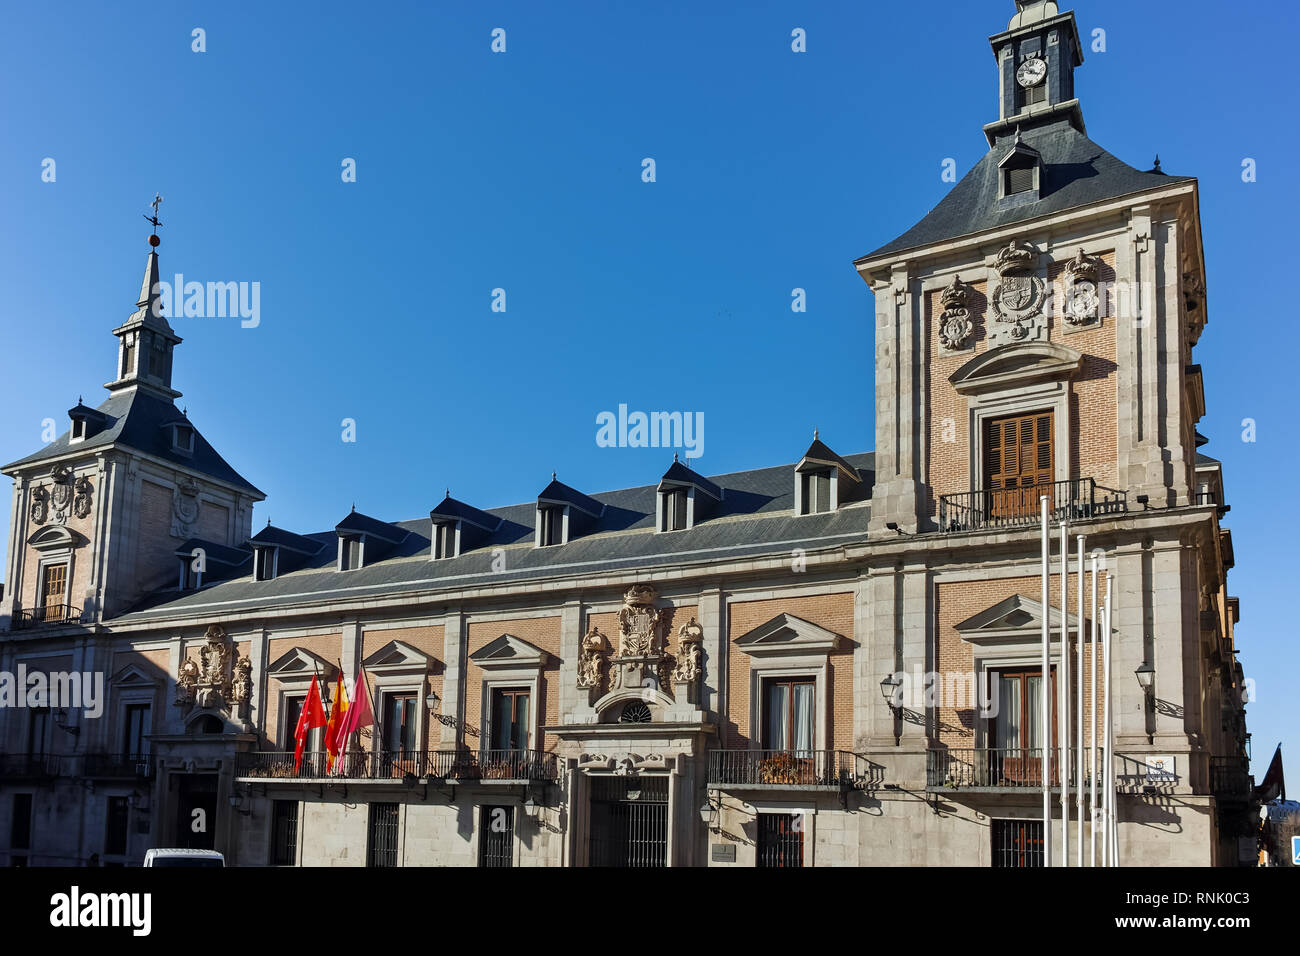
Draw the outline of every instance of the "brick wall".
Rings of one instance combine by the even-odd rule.
[[[853,675],[852,671],[854,598],[852,593],[834,593],[806,597],[730,602],[728,609],[728,677],[727,712],[721,734],[724,747],[728,749],[747,749],[753,732],[750,727],[750,705],[751,659],[735,643],[737,639],[783,612],[830,630],[843,638],[840,649],[829,656],[828,749],[851,751],[853,742]]]
[[[444,667],[441,657],[445,650],[443,624],[416,627],[369,630],[363,631],[362,646],[362,660],[366,659],[392,641],[400,641],[433,658],[432,672],[426,679],[426,685],[445,703],[443,691]],[[426,750],[438,750],[439,746],[441,725],[427,717],[427,710],[423,718],[425,726],[425,738],[422,747]],[[375,701],[376,718],[381,718],[380,702]]]

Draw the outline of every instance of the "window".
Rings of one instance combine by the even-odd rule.
[[[28,754],[33,757],[43,757],[46,753],[50,713],[48,707],[31,708],[29,719],[28,748]]]
[[[179,590],[186,590],[196,589],[202,586],[202,572],[195,569],[194,564],[194,559],[189,557],[180,557]]]
[[[255,580],[260,581],[273,580],[277,574],[278,548],[263,547],[255,550],[254,554],[255,568]]]
[[[1039,669],[992,671],[990,677],[995,695],[996,714],[990,718],[988,770],[990,781],[996,785],[1015,784],[1041,786],[1043,781],[1043,758],[1049,756],[1054,782],[1057,759],[1054,744],[1056,733],[1055,667],[1051,671],[1053,686],[1049,688],[1052,718],[1048,733],[1044,734],[1041,703],[1042,683]]]
[[[104,847],[104,856],[125,856],[127,852],[129,825],[129,807],[128,798],[124,796],[112,796],[107,799],[106,832]]]
[[[156,334],[150,337],[150,342],[148,375],[160,378],[166,378],[166,340],[161,336]]]
[[[990,518],[1012,518],[1029,516],[1039,513],[1038,495],[1045,494],[1052,498],[1050,486],[1055,478],[1053,417],[1051,412],[1037,412],[988,420],[985,424],[984,445],[985,484],[989,491]]]
[[[358,536],[341,536],[339,543],[340,548],[339,561],[339,569],[345,571],[359,568],[361,565],[363,552],[362,547],[362,539]]]
[[[528,749],[529,733],[530,691],[522,688],[503,689],[499,688],[492,691],[492,708],[491,749],[498,751],[524,751]]]
[[[399,805],[392,802],[377,802],[370,804],[369,813],[367,865],[373,867],[397,867]]]
[[[1043,822],[1030,820],[993,820],[991,824],[992,842],[992,866],[996,868],[1037,868],[1043,866]]]
[[[811,472],[801,473],[800,480],[802,484],[801,493],[801,514],[811,514],[827,512],[831,510],[830,494],[831,480],[831,473],[828,469]]]
[[[486,868],[512,867],[513,862],[513,808],[508,806],[485,806],[480,808],[479,853],[479,866]]]
[[[384,713],[384,749],[392,753],[410,754],[417,750],[416,741],[418,723],[417,698],[414,692],[385,694]]]
[[[438,559],[456,557],[457,522],[443,522],[434,525],[434,558]]]
[[[33,795],[29,793],[18,793],[13,796],[11,823],[10,851],[10,865],[17,867],[26,867],[28,860],[28,854],[15,851],[25,851],[31,849]]]
[[[67,563],[45,565],[42,574],[40,594],[41,608],[40,619],[46,621],[57,621],[65,618],[67,606],[67,587],[68,567]]]
[[[86,436],[86,419],[82,418],[72,418],[71,441],[78,441],[83,440]]]
[[[686,488],[675,488],[662,493],[662,514],[660,530],[666,532],[683,530],[687,529],[687,507],[688,493]]]
[[[305,695],[285,696],[283,722],[280,740],[283,749],[292,751],[296,748],[295,732],[306,701]],[[304,755],[324,752],[323,739],[324,727],[316,727],[309,730],[304,748]],[[307,760],[304,756],[304,766],[308,766]]]
[[[272,811],[272,839],[270,865],[275,866],[294,866],[297,861],[299,803],[295,800],[274,800]]]
[[[194,449],[194,431],[191,426],[178,424],[173,426],[173,445],[176,450],[186,453],[192,453]]]
[[[122,368],[120,377],[124,379],[132,375],[135,371],[136,357],[136,336],[134,332],[124,337],[123,341],[122,356]]]
[[[538,519],[539,523],[539,546],[545,547],[563,543],[563,507],[550,506],[539,509]]]
[[[128,704],[124,711],[124,725],[122,751],[124,755],[135,757],[143,756],[149,754],[149,744],[147,736],[151,729],[151,704]]]
[[[814,710],[815,684],[811,679],[769,679],[765,682],[764,695],[764,749],[771,750],[808,752],[814,748]]]
[[[803,814],[759,813],[758,820],[757,866],[766,868],[777,867],[803,867]]]
[[[1005,178],[1004,189],[1004,195],[1009,196],[1031,191],[1035,188],[1036,170],[1032,167],[1011,168],[1004,171]]]
[[[1022,100],[1022,110],[1033,106],[1040,105],[1046,102],[1048,97],[1047,82],[1042,82],[1035,86],[1027,88],[1022,88],[1021,98]]]

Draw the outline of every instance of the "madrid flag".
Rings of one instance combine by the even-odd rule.
[[[313,675],[311,685],[294,733],[296,739],[295,758],[295,776],[299,773],[305,744],[312,729],[326,725],[326,719],[317,678]]]

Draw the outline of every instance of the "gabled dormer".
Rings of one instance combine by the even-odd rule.
[[[836,511],[841,503],[849,498],[863,480],[857,469],[823,443],[815,430],[813,441],[795,468],[795,515],[804,515]]]
[[[1025,143],[1017,132],[1016,139],[998,165],[999,200],[1005,204],[1037,201],[1040,197],[1043,184],[1043,162],[1041,153]]]
[[[724,495],[723,490],[716,484],[687,467],[675,454],[673,464],[663,476],[657,488],[656,503],[656,529],[660,532],[687,530],[694,527]]]
[[[253,554],[253,578],[258,581],[272,580],[282,574],[297,570],[321,552],[325,545],[317,540],[274,527],[269,523],[248,542]]]
[[[107,427],[109,420],[108,416],[83,404],[79,397],[78,405],[68,411],[70,422],[69,445],[74,444],[93,437]]]
[[[162,431],[164,440],[174,454],[191,457],[195,454],[196,440],[196,432],[193,425],[183,413],[166,421],[159,426]]]
[[[249,548],[233,548],[199,538],[190,538],[175,550],[179,565],[178,589],[185,590],[201,588],[207,583],[235,578],[247,573],[254,556]]]
[[[480,510],[451,497],[448,489],[446,497],[430,513],[432,529],[431,540],[431,558],[435,560],[460,556],[499,528],[503,519],[495,515]]]
[[[341,571],[356,570],[381,560],[408,536],[409,532],[395,525],[378,520],[354,510],[335,527],[338,538],[338,554],[337,569]]]
[[[593,526],[604,512],[603,504],[558,481],[553,472],[552,481],[538,496],[536,510],[535,547],[545,547],[567,543]]]

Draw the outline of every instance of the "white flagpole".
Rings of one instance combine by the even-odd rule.
[[[1047,496],[1040,496],[1041,529],[1041,579],[1042,617],[1041,621],[1040,722],[1041,731],[1040,738],[1046,746],[1050,744],[1051,736],[1050,657],[1050,602],[1049,589],[1050,557],[1049,500]],[[1052,855],[1051,810],[1050,776],[1045,759],[1040,765],[1042,788],[1044,867],[1049,868],[1053,865]],[[1048,752],[1048,747],[1044,746],[1044,759]]]
[[[1076,691],[1076,812],[1077,816],[1076,835],[1076,866],[1083,868],[1084,789],[1084,734],[1083,730],[1084,644],[1083,619],[1085,606],[1084,601],[1084,553],[1085,535],[1077,535],[1077,586],[1076,671],[1075,675]]]
[[[1069,742],[1070,716],[1069,699],[1070,666],[1068,627],[1069,593],[1068,571],[1069,545],[1067,521],[1063,516],[1061,523],[1061,618],[1060,665],[1058,669],[1057,707],[1058,715],[1057,746],[1059,753],[1057,759],[1060,787],[1062,866],[1068,868],[1070,851],[1069,828],[1069,773],[1070,765]]]
[[[1109,661],[1110,651],[1109,624],[1108,620],[1109,608],[1109,587],[1104,598],[1102,614],[1102,677],[1103,703],[1101,732],[1102,738],[1103,789],[1102,796],[1102,867],[1110,866],[1109,851],[1110,847],[1108,818],[1110,810],[1109,782],[1109,764],[1110,752],[1109,731],[1111,696],[1109,683],[1110,677]]]
[[[1112,575],[1108,572],[1106,576],[1106,590],[1103,620],[1105,703],[1104,732],[1105,736],[1104,760],[1106,769],[1104,775],[1106,790],[1104,798],[1106,806],[1104,837],[1106,866],[1113,867],[1117,865],[1112,838],[1115,809],[1115,787],[1113,741],[1113,730],[1114,710],[1111,705],[1113,682],[1112,630],[1111,626],[1112,604]]]
[[[1091,866],[1097,867],[1097,828],[1098,824],[1097,801],[1097,792],[1098,756],[1097,749],[1098,695],[1097,691],[1098,655],[1098,559],[1094,553],[1091,562],[1090,677],[1089,688],[1090,696],[1090,734],[1091,767],[1089,786],[1089,802],[1091,814],[1090,830]]]
[[[1110,722],[1108,726],[1108,744],[1107,748],[1110,761],[1110,773],[1108,783],[1111,807],[1107,817],[1111,845],[1110,850],[1111,865],[1116,867],[1120,865],[1118,854],[1117,827],[1117,805],[1116,778],[1117,770],[1114,749],[1114,731],[1113,724],[1116,711],[1112,709]],[[1108,643],[1113,643],[1112,634],[1112,624],[1114,608],[1114,573],[1107,572],[1107,635]],[[1113,688],[1113,676],[1114,654],[1107,654],[1108,682]]]

